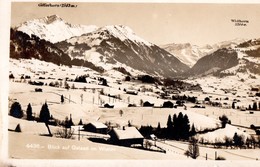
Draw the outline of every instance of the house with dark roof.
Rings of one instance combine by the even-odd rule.
[[[134,127],[124,127],[121,129],[115,129],[117,128],[112,129],[109,133],[110,137],[110,142],[117,145],[127,146],[129,147],[134,144],[141,144],[139,145],[143,146],[144,138],[138,130]]]
[[[105,134],[107,134],[107,129],[108,127],[104,124],[100,122],[91,122],[83,126],[84,130],[90,132]]]

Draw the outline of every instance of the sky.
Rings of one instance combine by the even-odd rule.
[[[99,26],[112,25],[124,25],[128,26],[139,36],[148,41],[158,45],[173,43],[189,43],[199,45],[212,44],[223,41],[230,40],[237,38],[242,38],[249,39],[260,38],[260,4],[196,4],[164,3],[106,3],[102,2],[96,3],[91,2],[71,3],[78,6],[75,8],[49,7],[38,7],[39,3],[31,2],[12,2],[11,11],[11,25],[15,26],[27,20],[29,20],[55,14],[60,16],[64,20],[72,24],[95,25]],[[247,21],[246,26],[236,26],[232,19],[238,20]],[[63,4],[58,2],[51,2],[51,4]]]

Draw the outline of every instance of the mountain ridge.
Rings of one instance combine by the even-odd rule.
[[[31,36],[32,34],[51,42],[54,43],[67,39],[74,36],[79,36],[85,33],[87,33],[96,30],[98,27],[94,25],[88,25],[90,26],[82,25],[74,25],[67,22],[57,15],[52,15],[41,18],[27,21],[26,21],[13,28],[19,31],[21,31]]]
[[[195,65],[198,60],[203,57],[207,55],[211,54],[219,49],[226,48],[234,48],[241,43],[243,43],[247,41],[247,39],[237,38],[234,39],[220,42],[210,45],[211,44],[203,45],[201,46],[189,43],[173,43],[162,45],[160,46],[164,49],[170,53],[175,55],[179,60],[189,66],[190,68]]]
[[[108,64],[125,64],[133,68],[153,75],[170,76],[176,76],[176,73],[183,72],[189,68],[186,65],[182,63],[173,55],[162,49],[156,45],[146,41],[135,34],[129,27],[125,26],[120,26],[117,25],[113,26],[105,26],[100,28],[95,31],[88,33],[78,37],[73,37],[64,41],[57,43],[56,46],[62,49],[66,53],[72,57],[80,57],[84,59],[86,57],[92,57],[92,60],[96,63],[100,63],[94,59],[100,59],[100,62],[103,62],[103,66],[106,66]],[[96,54],[93,56],[90,54]]]
[[[58,61],[67,64],[60,59],[60,55],[65,56],[69,64],[81,66],[89,65],[93,68],[103,71],[122,67],[130,71],[135,71],[135,74],[142,73],[162,77],[183,77],[209,75],[230,75],[241,71],[246,72],[260,73],[257,69],[259,66],[259,56],[260,44],[259,39],[249,40],[241,39],[237,38],[232,40],[224,41],[211,45],[198,46],[189,43],[179,44],[174,43],[158,46],[140,37],[129,27],[125,25],[110,25],[99,27],[93,25],[89,26],[81,25],[74,25],[67,22],[57,15],[51,15],[39,19],[35,19],[27,21],[14,28],[15,31],[20,31],[30,36],[25,38],[25,41],[19,41],[19,36],[13,36],[11,44],[12,53],[17,57],[34,57],[45,60],[47,57],[53,61]],[[18,56],[16,48],[22,48],[24,44],[29,45],[24,47],[28,49],[28,46],[34,46],[34,43],[38,44],[41,39],[49,42],[43,42],[44,49],[37,46],[38,51],[34,52],[35,56],[23,49],[23,55]],[[59,55],[48,52],[54,50]],[[48,54],[59,57],[49,57]]]

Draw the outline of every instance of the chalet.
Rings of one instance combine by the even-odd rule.
[[[164,102],[162,107],[165,108],[173,108],[174,106],[172,102],[171,101],[168,101]]]
[[[147,101],[143,103],[143,107],[154,107],[154,104]]]
[[[134,127],[123,127],[123,129],[112,129],[109,133],[110,137],[110,141],[114,144],[118,145],[127,146],[129,147],[134,144],[141,144],[139,145],[143,146],[144,137],[142,136],[138,130]]]
[[[93,122],[89,123],[83,126],[84,130],[90,132],[105,134],[107,133],[107,126],[104,124],[100,122]]]
[[[166,88],[164,92],[167,94],[177,94],[181,93],[180,90],[179,90],[176,88],[169,88],[171,89],[167,88]]]
[[[42,92],[42,89],[40,88],[35,88],[35,92]]]
[[[114,108],[114,105],[111,105],[107,103],[104,105],[104,108]]]
[[[44,85],[44,83],[39,81],[29,81],[28,83],[32,85],[36,85],[40,86]]]
[[[138,91],[130,89],[125,91],[127,92],[125,93],[133,95],[138,95]]]
[[[252,86],[251,91],[255,91],[258,92],[259,90],[259,88],[253,87]]]

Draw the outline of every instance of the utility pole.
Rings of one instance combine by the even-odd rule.
[[[83,94],[80,95],[81,99],[81,105],[83,102]]]
[[[80,142],[80,126],[78,126],[78,139]]]

